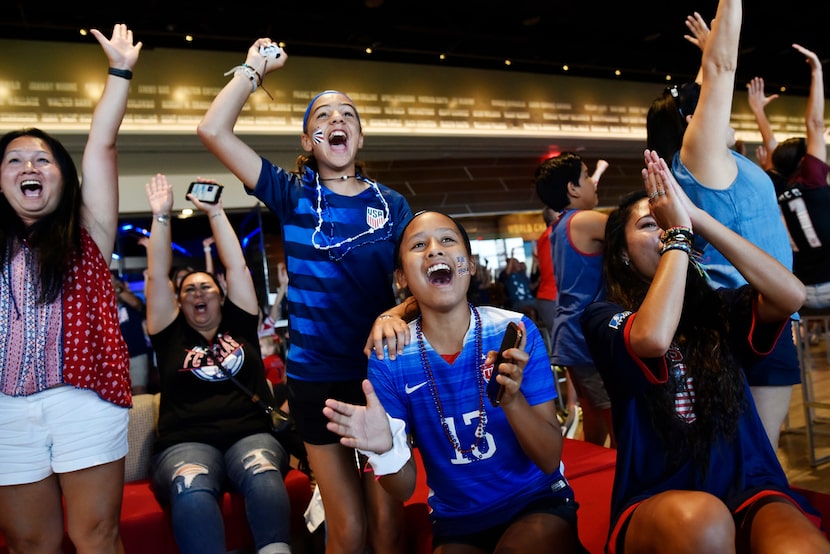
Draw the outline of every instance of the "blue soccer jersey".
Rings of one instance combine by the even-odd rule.
[[[375,317],[395,304],[392,283],[394,247],[403,226],[411,216],[411,211],[403,195],[372,181],[363,180],[370,186],[355,197],[340,195],[317,183],[315,174],[309,170],[302,178],[273,165],[264,158],[259,180],[253,192],[278,218],[282,227],[287,271],[290,283],[287,294],[290,344],[287,360],[287,373],[292,378],[309,381],[341,381],[365,378],[367,363],[363,349]]]
[[[383,406],[392,417],[404,420],[422,456],[431,493],[429,500],[434,525],[455,535],[476,532],[507,521],[530,502],[552,494],[573,499],[573,492],[560,470],[545,475],[523,452],[502,409],[491,405],[485,395],[483,404],[486,421],[481,439],[477,439],[476,432],[481,423],[482,385],[489,381],[493,367],[484,367],[484,359],[476,359],[475,316],[471,314],[471,324],[465,336],[463,349],[451,365],[436,352],[424,337],[422,342],[431,372],[424,368],[415,322],[410,325],[413,340],[395,360],[370,358],[369,377]],[[556,389],[546,348],[536,326],[523,314],[492,307],[479,307],[482,329],[482,357],[490,350],[498,350],[508,322],[522,320],[527,330],[527,350],[530,358],[525,368],[521,389],[529,404],[536,405],[556,398]]]
[[[694,461],[691,452],[674,452],[673,459],[685,461],[672,464],[668,460],[667,449],[678,447],[662,442],[653,426],[648,393],[649,387],[670,386],[674,389],[674,405],[678,418],[691,425],[700,414],[695,413],[695,385],[686,364],[685,352],[674,343],[662,358],[642,359],[633,354],[629,342],[629,331],[636,314],[610,302],[596,302],[588,307],[581,318],[586,339],[611,399],[614,430],[617,441],[617,457],[612,499],[610,532],[614,533],[622,516],[638,503],[656,494],[670,490],[701,490],[717,496],[734,512],[751,499],[770,490],[794,498],[808,513],[815,513],[806,501],[789,488],[786,476],[770,443],[754,405],[748,386],[744,383],[745,408],[737,419],[734,437],[717,437],[711,445],[707,470],[703,471]],[[739,289],[717,289],[726,307],[722,309],[714,305],[703,311],[714,314],[722,311],[729,314],[728,336],[724,338],[721,347],[730,350],[735,359],[735,365],[722,370],[740,372],[741,366],[754,364],[762,354],[769,352],[787,321],[767,325],[755,321],[752,309],[752,290],[746,286]]]

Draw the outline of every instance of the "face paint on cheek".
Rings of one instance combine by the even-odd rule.
[[[324,142],[324,134],[322,129],[318,128],[319,129],[315,129],[312,135],[312,139],[315,145],[316,144],[320,144]]]
[[[461,256],[456,257],[457,267],[457,276],[461,276],[469,273],[469,270],[466,258],[467,257]]]

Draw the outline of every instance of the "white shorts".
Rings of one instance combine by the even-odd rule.
[[[14,397],[0,394],[0,486],[34,483],[54,473],[65,473],[111,462],[124,457],[128,451],[127,433],[129,410],[101,399],[95,392],[67,386],[61,386],[28,396]]]

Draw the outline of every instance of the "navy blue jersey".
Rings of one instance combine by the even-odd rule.
[[[365,178],[369,187],[356,196],[340,195],[317,183],[316,175],[309,170],[302,178],[272,164],[263,158],[261,174],[253,194],[275,214],[281,223],[289,283],[287,294],[290,343],[287,359],[287,373],[291,378],[309,381],[342,381],[366,378],[367,362],[363,349],[375,318],[382,312],[395,304],[392,282],[394,247],[404,225],[412,215],[404,196],[390,189]]]

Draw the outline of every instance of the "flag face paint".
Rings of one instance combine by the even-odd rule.
[[[324,142],[324,134],[322,129],[318,128],[317,127],[312,134],[312,139],[315,145],[316,144],[320,144]]]
[[[461,276],[469,273],[469,270],[466,258],[467,257],[461,256],[456,257],[457,267],[457,276]]]

